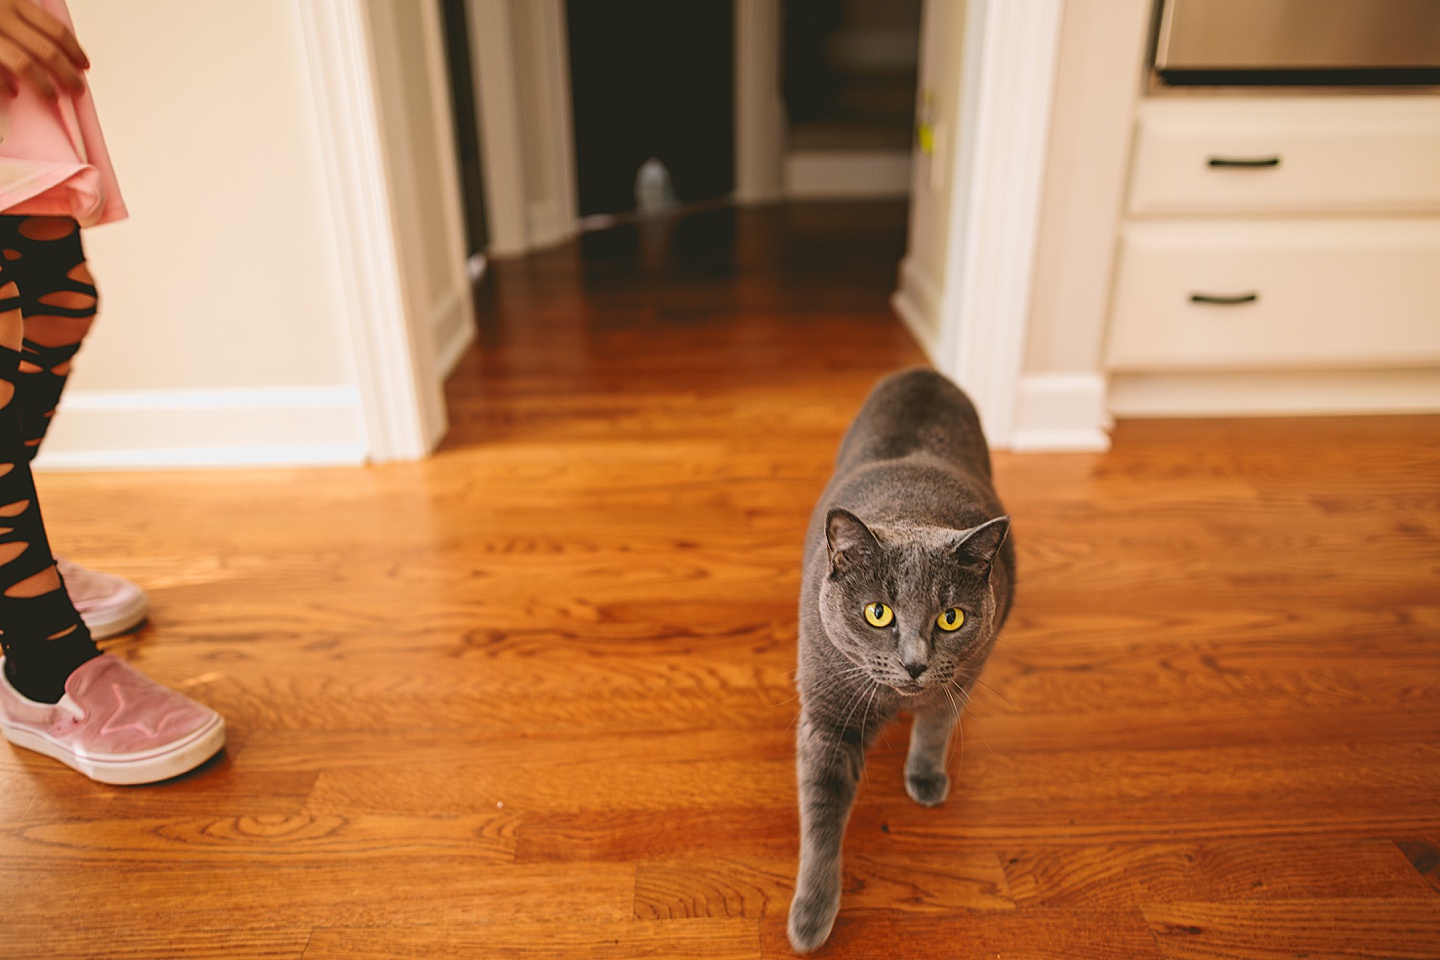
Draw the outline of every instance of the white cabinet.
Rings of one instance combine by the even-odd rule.
[[[1440,218],[1415,219],[1178,221],[1134,222],[1123,227],[1111,332],[1110,363],[1114,370],[1291,368],[1299,366],[1353,367],[1440,364]]]
[[[1255,389],[1254,401],[1227,395],[1215,412],[1337,410],[1351,401],[1286,401],[1282,382],[1303,372],[1309,398],[1328,370],[1342,374],[1351,398],[1367,376],[1392,397],[1398,370],[1434,399],[1440,392],[1440,96],[1151,97],[1140,107],[1111,302],[1106,361],[1112,376],[1112,409],[1125,414],[1202,413],[1224,381],[1236,389]],[[1412,409],[1431,400],[1390,405]]]
[[[1351,97],[1196,100],[1148,100],[1141,105],[1127,207],[1129,214],[1199,214],[1440,212],[1440,97]]]

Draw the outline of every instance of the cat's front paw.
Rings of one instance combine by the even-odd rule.
[[[839,901],[839,890],[811,893],[802,891],[797,893],[791,905],[787,930],[789,941],[796,952],[802,954],[809,953],[823,944],[829,936],[838,911]]]
[[[927,807],[934,807],[942,804],[947,799],[950,782],[948,775],[943,771],[918,773],[906,773],[905,784],[908,795],[916,802]]]

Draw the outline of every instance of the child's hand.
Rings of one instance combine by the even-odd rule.
[[[89,61],[70,29],[31,0],[0,0],[0,92],[13,97],[17,94],[19,81],[27,82],[46,98],[53,99],[57,96],[57,84],[73,94],[84,90],[80,72],[89,67]]]

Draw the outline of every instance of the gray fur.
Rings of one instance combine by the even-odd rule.
[[[1010,609],[1016,566],[1007,517],[992,487],[988,450],[975,409],[963,392],[938,373],[918,368],[890,376],[876,385],[842,442],[835,471],[812,516],[806,540],[800,607],[798,686],[802,702],[796,745],[802,843],[796,891],[789,915],[789,938],[797,952],[809,952],[826,941],[838,910],[841,887],[841,844],[867,749],[878,731],[904,709],[915,716],[904,776],[908,795],[926,807],[941,804],[948,794],[947,749],[958,715]],[[865,621],[863,607],[878,600],[894,609],[894,622],[882,629]],[[967,611],[964,625],[952,634],[938,629],[935,617],[953,605]]]

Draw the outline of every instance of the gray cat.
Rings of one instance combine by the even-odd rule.
[[[807,536],[800,605],[798,688],[802,699],[796,750],[802,839],[797,885],[789,916],[788,935],[797,952],[807,953],[826,941],[836,916],[841,892],[841,845],[867,749],[878,730],[903,710],[915,717],[904,774],[909,797],[926,806],[940,805],[948,795],[947,749],[958,715],[1009,611],[1015,575],[1014,549],[1007,539],[1009,520],[993,490],[988,450],[974,406],[960,389],[937,372],[917,369],[891,375],[876,386],[843,439],[834,473],[813,514]]]

